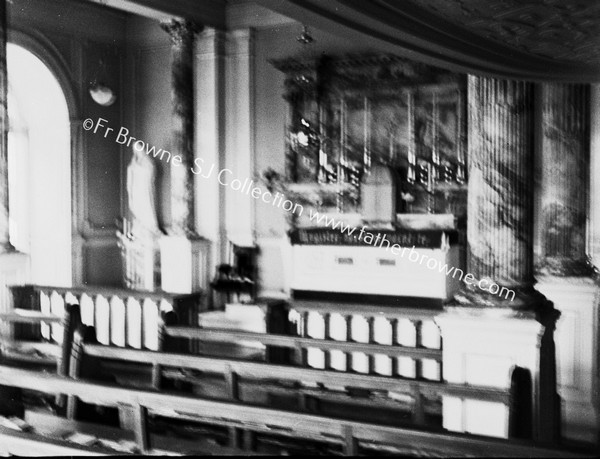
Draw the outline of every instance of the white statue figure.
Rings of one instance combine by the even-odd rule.
[[[156,199],[155,166],[152,161],[144,152],[133,148],[133,156],[127,168],[127,187],[128,205],[130,214],[131,224],[130,232],[135,236],[141,236],[149,233],[154,234],[159,233],[159,228],[156,210]]]

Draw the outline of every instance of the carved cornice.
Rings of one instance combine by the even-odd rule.
[[[298,59],[294,58],[271,60],[273,66],[286,74],[285,84],[287,96],[292,95],[296,92],[311,93],[319,93],[325,90],[336,91],[347,93],[358,92],[376,93],[382,95],[389,91],[389,96],[396,97],[402,91],[416,89],[420,91],[427,91],[428,85],[438,90],[445,85],[456,87],[461,86],[466,87],[466,79],[463,75],[413,61],[391,54],[361,54],[333,57],[324,55],[318,58]]]
[[[172,19],[170,20],[161,22],[160,27],[168,33],[174,45],[180,45],[185,42],[191,42],[196,34],[203,30],[203,26],[194,22],[188,20]]]
[[[492,40],[515,47],[521,51],[561,61],[600,64],[600,48],[597,41],[600,34],[600,3],[596,1],[574,0],[440,0],[409,0],[409,2],[451,22]]]
[[[422,1],[372,0],[368,2],[361,0],[255,0],[260,4],[291,17],[307,25],[324,30],[335,30],[336,34],[346,39],[361,42],[361,46],[392,53],[430,64],[462,72],[515,79],[591,82],[600,81],[600,48],[595,37],[600,36],[600,4],[592,0],[429,0]]]

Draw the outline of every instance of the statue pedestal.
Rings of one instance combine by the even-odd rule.
[[[156,286],[155,277],[156,245],[156,241],[154,237],[144,238],[131,238],[118,231],[119,245],[122,253],[125,287],[129,289],[153,291]]]
[[[29,255],[15,251],[0,253],[0,313],[8,312],[13,309],[12,296],[10,290],[10,286],[15,285],[22,285],[30,281],[30,262]],[[11,336],[12,330],[11,324],[2,322],[0,325],[0,334],[7,337]]]
[[[211,263],[210,256],[210,241],[203,239],[189,239],[185,236],[162,236],[159,241],[160,249],[161,275],[161,287],[164,292],[186,294],[208,289]]]
[[[557,324],[556,335],[558,389],[562,402],[562,434],[564,438],[580,442],[597,443],[599,414],[597,395],[600,384],[597,374],[599,304],[600,300],[600,287],[592,279],[584,277],[571,277],[539,276],[536,288],[546,296],[562,314]]]
[[[540,413],[539,407],[541,403],[539,385],[546,378],[540,377],[542,338],[545,327],[537,321],[534,312],[517,312],[504,308],[488,308],[454,307],[447,310],[434,320],[440,326],[443,342],[443,350],[444,378],[447,382],[510,389],[513,367],[519,367],[529,373],[532,391],[531,409],[533,413],[534,437],[536,430],[536,413]],[[443,426],[450,431],[486,435],[503,438],[509,438],[509,408],[502,403],[474,400],[450,396],[443,396]]]

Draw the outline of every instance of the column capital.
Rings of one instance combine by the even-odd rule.
[[[181,45],[184,41],[193,39],[195,35],[203,30],[203,25],[197,23],[186,19],[171,19],[167,20],[161,21],[160,25],[162,29],[168,33],[173,44],[177,45]]]

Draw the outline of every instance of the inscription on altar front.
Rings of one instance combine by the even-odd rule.
[[[321,228],[302,228],[294,230],[290,233],[290,237],[292,245],[351,245],[362,246],[387,247],[396,244],[403,247],[438,248],[442,246],[445,237],[449,238],[451,243],[455,242],[456,238],[456,232],[450,231],[428,230],[430,231],[389,230],[367,231],[356,228],[351,234],[337,230]],[[369,237],[365,237],[368,233]]]

